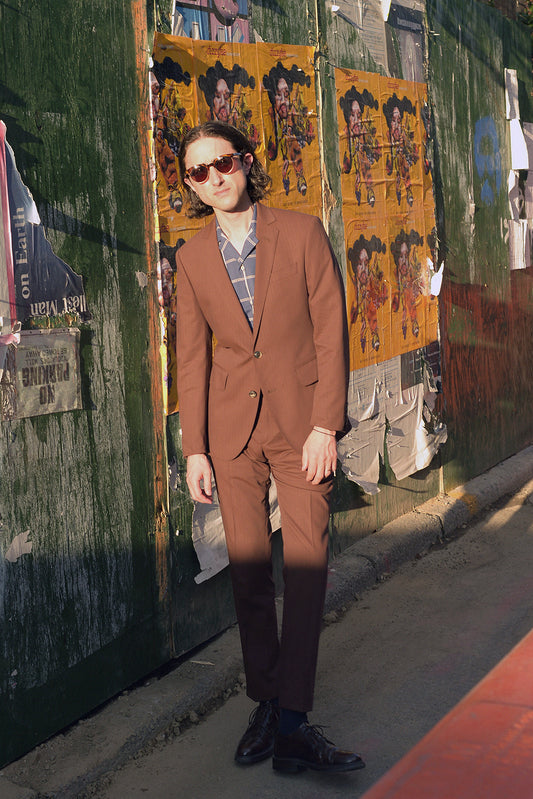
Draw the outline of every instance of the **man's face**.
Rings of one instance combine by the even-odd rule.
[[[161,261],[161,280],[163,303],[165,306],[169,303],[173,288],[173,271],[168,259],[164,258]]]
[[[216,212],[232,213],[244,210],[249,207],[250,202],[247,190],[247,177],[253,162],[253,157],[251,153],[246,153],[243,158],[233,158],[233,171],[228,174],[222,174],[216,170],[214,166],[210,167],[207,180],[203,183],[197,183],[187,177],[186,182],[190,189],[195,192],[202,201]],[[218,157],[234,152],[234,146],[224,138],[218,137],[203,137],[194,141],[188,146],[185,156],[185,169],[201,164],[208,164]]]
[[[283,119],[287,118],[289,109],[290,97],[288,85],[285,79],[281,78],[277,84],[275,98],[275,110],[278,116]]]
[[[224,79],[219,79],[216,85],[216,88],[213,100],[213,113],[216,119],[222,122],[228,122],[230,111],[230,92],[227,84]]]
[[[358,101],[354,101],[352,104],[350,117],[349,118],[349,127],[351,133],[359,133],[360,129],[361,110]]]
[[[369,258],[367,250],[363,248],[360,253],[359,258],[357,264],[357,276],[360,283],[364,285],[368,279],[368,268]]]
[[[391,122],[391,130],[395,131],[400,128],[401,118],[400,112],[397,106],[393,110]]]
[[[404,241],[401,246],[400,250],[399,263],[399,269],[404,275],[408,271],[409,259],[409,250],[407,245]]]
[[[152,119],[156,119],[159,110],[160,88],[159,83],[157,79],[153,73],[150,73],[151,100],[152,112]]]

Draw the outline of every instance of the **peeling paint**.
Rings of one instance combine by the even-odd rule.
[[[4,557],[9,563],[16,563],[23,555],[32,553],[33,542],[27,540],[30,534],[30,530],[26,530],[26,531],[16,536],[12,541]]]
[[[344,472],[349,479],[361,486],[366,493],[374,495],[380,491],[378,484],[380,460],[384,458],[386,444],[389,463],[397,479],[401,480],[411,474],[428,466],[440,446],[446,441],[447,431],[445,425],[434,420],[431,413],[434,402],[434,396],[437,392],[429,364],[423,361],[421,379],[410,380],[408,385],[403,385],[402,372],[402,357],[398,356],[377,366],[367,367],[351,373],[348,412],[351,429],[339,442],[338,455]]]

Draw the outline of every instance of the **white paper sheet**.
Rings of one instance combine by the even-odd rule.
[[[519,119],[510,119],[511,146],[511,166],[513,170],[529,170],[529,162],[527,146]]]
[[[517,71],[513,69],[505,69],[505,80],[506,118],[511,120],[520,118],[518,96],[518,86]]]

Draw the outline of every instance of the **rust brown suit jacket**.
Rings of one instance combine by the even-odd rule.
[[[344,426],[348,367],[345,301],[341,276],[327,236],[318,218],[293,211],[273,209],[258,203],[254,320],[252,331],[235,292],[218,247],[214,220],[182,247],[177,254],[177,344],[178,390],[183,454],[211,453],[224,460],[232,460],[245,446],[255,423],[261,393],[279,428],[295,450],[300,451],[313,425],[339,430]],[[217,340],[213,354],[212,334]]]

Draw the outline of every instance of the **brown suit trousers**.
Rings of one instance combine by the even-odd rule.
[[[292,449],[277,426],[263,400],[253,433],[244,451],[235,459],[228,461],[212,458],[228,550],[237,617],[240,631],[248,694],[254,701],[279,697],[280,706],[304,712],[312,709],[318,647],[327,577],[329,504],[332,480],[314,486],[307,482],[301,468],[301,453]],[[271,533],[269,521],[268,491],[271,471],[276,484],[282,524],[284,596],[281,636],[279,641],[271,558]]]

